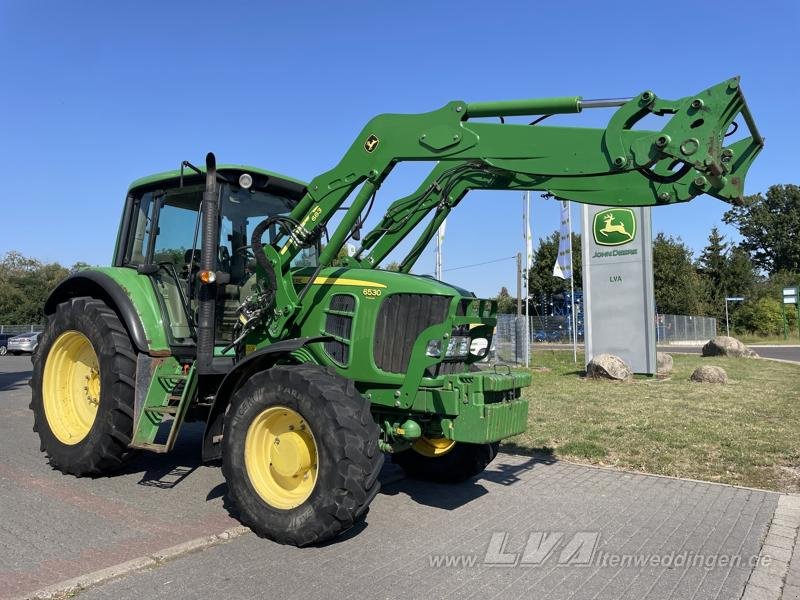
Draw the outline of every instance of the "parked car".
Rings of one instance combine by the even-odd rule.
[[[557,342],[561,341],[562,335],[561,331],[555,330],[550,331],[540,330],[534,331],[532,336],[534,342],[538,342],[542,343],[547,342]]]
[[[17,355],[25,353],[32,354],[35,352],[38,346],[38,339],[41,332],[30,332],[15,336],[9,339],[7,343],[7,351],[13,355]]]
[[[13,334],[8,334],[2,333],[4,334],[0,334],[0,356],[7,355],[7,343],[10,338],[13,337]]]

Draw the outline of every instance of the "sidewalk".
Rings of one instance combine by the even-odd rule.
[[[501,453],[481,478],[454,487],[400,479],[390,466],[382,477],[385,487],[373,503],[365,523],[333,542],[318,548],[298,549],[275,544],[243,531],[225,508],[225,484],[219,469],[198,463],[199,426],[189,431],[174,455],[143,455],[116,477],[92,479],[63,476],[49,467],[40,453],[27,404],[30,362],[22,356],[0,362],[0,598],[27,597],[49,585],[49,595],[68,593],[82,598],[139,598],[258,597],[278,591],[284,598],[514,598],[632,599],[779,598],[782,586],[788,599],[800,589],[800,557],[791,555],[800,518],[800,505],[794,496]]]

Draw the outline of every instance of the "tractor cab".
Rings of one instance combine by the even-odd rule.
[[[200,283],[198,279],[202,257],[204,174],[198,170],[189,174],[173,171],[138,180],[132,184],[127,199],[115,257],[115,266],[133,268],[151,278],[163,316],[170,346],[174,353],[192,356],[196,345]],[[269,217],[289,214],[305,191],[303,183],[256,168],[237,166],[221,166],[218,171],[218,193],[217,247],[213,262],[217,278],[214,341],[216,355],[233,341],[238,308],[257,290],[253,252],[250,246],[250,237],[256,225]],[[292,267],[317,266],[317,247],[305,248],[292,260]],[[278,241],[283,233],[275,225],[263,236],[272,243]]]

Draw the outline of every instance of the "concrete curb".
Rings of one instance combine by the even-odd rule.
[[[794,361],[785,359],[781,359],[766,357],[762,357],[760,356],[755,359],[759,360],[763,360],[776,362],[789,364],[798,365],[800,364],[800,361]]]
[[[777,600],[781,598],[793,551],[800,528],[800,495],[781,495],[759,555],[758,563],[753,570],[747,583],[741,600]]]
[[[137,558],[43,588],[17,599],[34,600],[53,600],[73,595],[81,591],[139,571],[155,567],[179,557],[221,544],[250,533],[250,529],[243,526],[236,526],[217,534],[198,538]]]
[[[25,596],[20,596],[11,600],[56,600],[70,596],[88,588],[103,584],[139,571],[156,567],[166,562],[215,546],[226,543],[231,540],[251,533],[249,528],[242,526],[236,526],[214,535],[199,537],[177,545],[109,567],[86,574],[42,588]],[[397,473],[391,475],[382,481],[382,486],[387,486],[400,482],[406,478],[399,468]]]
[[[523,457],[532,458],[537,462],[546,464],[549,462],[559,462],[576,466],[608,471],[631,475],[691,482],[724,487],[781,495],[786,495],[781,492],[766,489],[712,481],[676,476],[651,473],[624,468],[611,465],[601,465],[589,463],[584,463],[564,458],[546,458],[505,449],[501,447],[499,454],[503,454],[516,457]]]

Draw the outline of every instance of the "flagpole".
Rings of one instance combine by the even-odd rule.
[[[577,325],[575,315],[574,284],[573,259],[572,254],[572,240],[571,217],[571,205],[566,200],[568,208],[568,220],[570,267],[571,309],[570,314],[573,343],[573,353],[574,363],[577,364]]]
[[[530,264],[531,258],[529,248],[531,244],[530,235],[530,193],[529,191],[524,194],[525,200],[525,229],[526,251],[526,265],[525,288],[525,334],[526,338],[525,347],[526,367],[530,367],[530,331],[529,308],[529,295],[528,284],[531,265]]]

